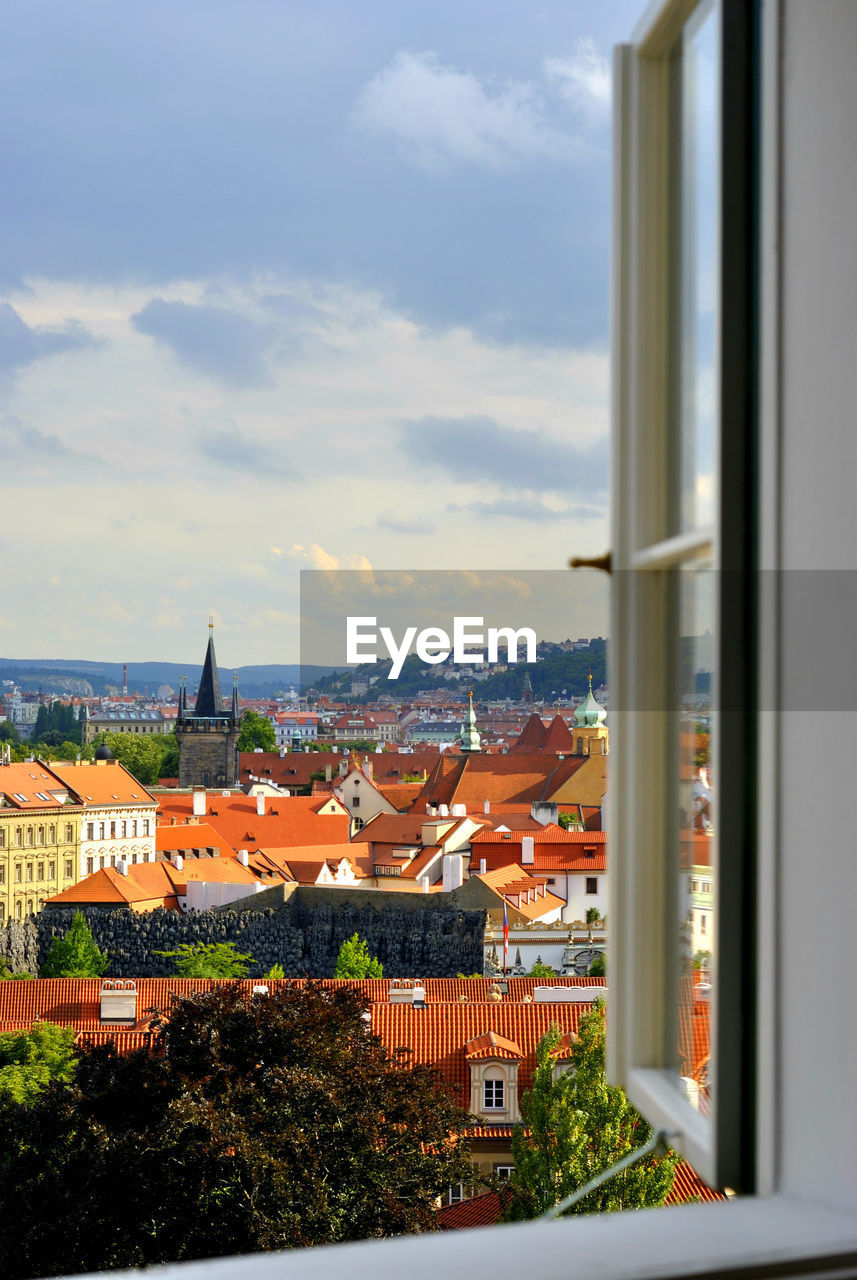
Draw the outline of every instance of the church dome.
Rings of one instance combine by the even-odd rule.
[[[595,699],[592,690],[592,677],[590,673],[589,680],[589,687],[585,700],[575,712],[574,719],[577,727],[599,727],[603,725],[606,719],[606,710]]]
[[[107,744],[103,742],[94,752],[94,760],[99,761],[114,761],[114,756]]]

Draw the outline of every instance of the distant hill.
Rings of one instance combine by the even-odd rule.
[[[122,691],[123,664],[85,660],[43,659],[0,659],[0,681],[13,681],[24,690],[33,691],[38,689],[59,694],[100,695]],[[282,691],[308,684],[335,671],[333,667],[292,664],[247,665],[238,669],[239,688],[243,697],[271,697]],[[128,691],[152,696],[165,684],[177,690],[180,675],[187,675],[189,691],[193,691],[201,676],[202,664],[183,664],[164,662],[128,662]],[[221,688],[227,696],[232,688],[232,669],[220,669]]]

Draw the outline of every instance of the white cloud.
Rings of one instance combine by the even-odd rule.
[[[366,556],[358,553],[341,557],[334,556],[317,544],[306,546],[299,544],[294,544],[289,552],[289,557],[306,562],[311,568],[328,571],[343,570],[371,570],[372,566]]]
[[[604,114],[609,111],[611,100],[611,74],[608,62],[598,51],[592,38],[579,38],[572,56],[564,58],[550,58],[545,60],[544,71],[546,78],[558,91],[562,97],[587,114]]]
[[[498,87],[489,86],[474,73],[443,65],[434,53],[401,51],[364,88],[354,109],[354,120],[363,130],[393,138],[407,157],[429,166],[448,159],[497,168],[528,157],[562,159],[572,156],[578,146],[574,138],[553,126],[546,117],[544,101],[532,83],[508,82]]]

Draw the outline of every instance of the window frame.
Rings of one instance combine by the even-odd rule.
[[[630,45],[619,46],[614,59],[613,518],[611,610],[613,746],[609,806],[612,989],[609,1011],[608,1072],[654,1125],[679,1134],[675,1144],[709,1183],[745,1192],[757,1190],[754,1095],[755,1061],[756,676],[758,625],[755,585],[757,508],[758,220],[760,5],[739,0],[716,0],[720,31],[720,136],[718,327],[718,472],[730,481],[720,485],[715,528],[676,534],[664,522],[671,480],[675,344],[680,328],[675,203],[681,167],[675,142],[676,84],[674,50],[685,25],[712,0],[669,0],[648,10]],[[728,593],[728,608],[717,609],[717,824],[720,853],[715,901],[729,904],[729,910],[716,910],[718,973],[711,1016],[717,1067],[709,1121],[690,1106],[675,1086],[676,1019],[672,966],[662,939],[675,931],[670,855],[675,837],[672,675],[665,657],[672,639],[669,620],[677,567],[713,552],[719,601]]]

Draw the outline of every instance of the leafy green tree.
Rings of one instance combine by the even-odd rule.
[[[606,977],[606,958],[603,953],[599,953],[593,960],[588,971],[588,976],[593,977]]]
[[[100,977],[109,965],[109,957],[97,945],[85,917],[77,911],[71,925],[64,936],[54,938],[46,961],[41,971],[41,977]]]
[[[273,725],[266,717],[251,710],[246,710],[243,714],[241,722],[241,730],[237,745],[237,750],[248,752],[260,748],[264,751],[272,751],[276,749],[276,737]]]
[[[521,1098],[522,1125],[516,1127],[512,1143],[514,1171],[511,1177],[507,1220],[536,1218],[650,1139],[652,1130],[619,1089],[607,1083],[605,1075],[605,1015],[603,1002],[597,1000],[590,1011],[582,1016],[572,1048],[568,1068],[553,1079],[561,1033],[555,1028],[540,1041],[532,1089]],[[572,1213],[596,1213],[661,1205],[671,1190],[677,1156],[647,1157],[598,1188],[568,1211]]]
[[[265,979],[280,979],[285,978],[285,971],[282,965],[275,962],[263,976]]]
[[[0,741],[4,742],[19,743],[19,735],[14,725],[9,720],[0,721]]]
[[[162,752],[157,739],[160,735],[154,735],[111,732],[104,735],[105,742],[117,760],[144,786],[156,784],[161,773]]]
[[[195,978],[237,978],[247,976],[247,962],[252,962],[253,958],[249,953],[239,953],[234,943],[206,943],[201,941],[196,943],[182,943],[173,951],[155,951],[155,954],[174,959],[176,974],[182,977]]]
[[[601,921],[601,913],[599,908],[595,907],[591,907],[587,909],[585,918],[587,924],[599,924]]]
[[[538,960],[532,967],[529,976],[536,978],[556,977],[556,971],[550,966]]]
[[[8,1094],[16,1103],[29,1104],[55,1079],[67,1083],[73,1078],[76,1060],[74,1050],[75,1033],[73,1029],[60,1027],[45,1020],[34,1024],[30,1031],[11,1032],[0,1035],[0,1094]]]
[[[334,977],[356,979],[383,977],[383,967],[380,961],[369,954],[366,942],[356,933],[341,943],[334,972]]]
[[[178,1002],[163,1019],[162,1053],[119,1055],[104,1046],[82,1050],[72,1085],[53,1084],[27,1108],[0,1096],[0,1196],[6,1205],[39,1205],[39,1230],[28,1212],[0,1214],[0,1271],[6,1280],[135,1267],[434,1230],[433,1202],[447,1186],[473,1176],[465,1141],[468,1118],[432,1069],[420,1065],[405,1069],[378,1041],[362,1018],[366,1006],[351,988],[331,990],[310,982],[252,998],[232,983]]]

